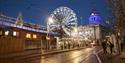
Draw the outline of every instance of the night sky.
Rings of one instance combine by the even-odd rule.
[[[0,12],[8,16],[17,17],[19,12],[21,12],[23,16],[23,20],[27,22],[29,22],[42,25],[46,25],[47,17],[57,8],[61,6],[65,6],[71,8],[76,13],[78,20],[79,25],[89,24],[88,23],[88,19],[90,15],[91,11],[92,8],[96,8],[100,14],[100,15],[102,19],[102,21],[104,21],[108,20],[108,9],[107,11],[108,6],[106,0],[0,0]],[[82,20],[80,19],[82,16]]]

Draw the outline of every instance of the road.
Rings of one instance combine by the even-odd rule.
[[[51,55],[42,56],[41,61],[41,63],[79,63],[85,61],[91,54],[92,52],[93,54],[93,48],[87,48],[79,50],[78,50],[67,52],[57,54]]]
[[[70,51],[58,53],[45,55],[41,56],[41,54],[28,55],[19,57],[17,56],[18,57],[14,57],[10,58],[12,57],[9,58],[9,57],[5,59],[4,58],[0,60],[1,63],[98,63],[96,56],[93,54],[93,51],[97,50],[96,51],[100,49],[96,48],[85,48],[83,49],[82,49]]]

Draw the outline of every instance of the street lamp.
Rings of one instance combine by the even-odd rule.
[[[54,21],[52,17],[48,17],[47,26],[47,37],[46,37],[48,45],[47,46],[49,50],[50,48],[50,41],[49,43],[50,39],[49,33],[50,31],[50,27],[49,27],[52,22],[53,24],[53,20]]]
[[[53,20],[54,21],[52,17],[48,17],[47,26],[47,30],[49,33],[49,28],[51,27],[49,27],[52,22],[53,24]]]
[[[76,40],[75,41],[75,45],[78,45],[79,46],[78,34],[78,30],[76,26],[73,31],[73,38],[74,36]]]
[[[54,21],[52,17],[49,17],[48,20],[48,24],[54,23],[52,22]]]
[[[74,32],[77,32],[77,28],[74,28]]]
[[[75,35],[79,34],[77,32],[77,27],[76,29],[75,27],[71,33],[71,37],[78,37]]]

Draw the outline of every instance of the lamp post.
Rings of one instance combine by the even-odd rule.
[[[50,50],[50,38],[49,34],[50,30],[50,24],[53,23],[53,18],[52,17],[48,17],[47,26],[47,38],[46,36],[47,42],[47,49]]]
[[[96,42],[96,38],[97,40],[96,35],[96,25],[93,26],[94,38],[94,42]]]
[[[74,32],[73,36],[76,37],[75,44],[75,45],[79,45],[77,39],[78,41],[78,37],[77,33],[78,35],[77,31],[78,33],[77,27],[75,27],[73,32]]]

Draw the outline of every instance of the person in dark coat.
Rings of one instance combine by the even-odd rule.
[[[123,43],[120,43],[121,47],[121,51],[123,51]]]
[[[109,41],[108,42],[110,50],[111,55],[113,50],[114,45]]]
[[[104,53],[107,53],[107,49],[106,51],[107,47],[107,43],[105,39],[102,43],[102,45]]]

